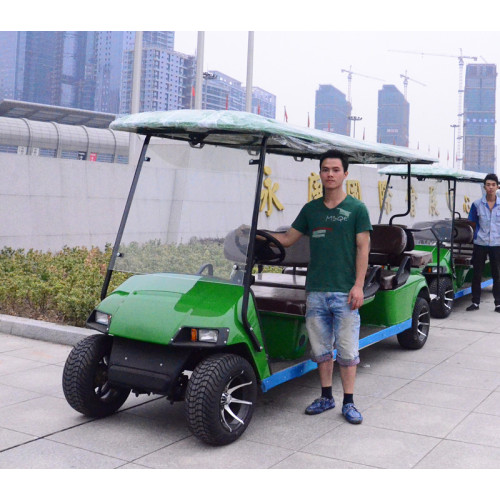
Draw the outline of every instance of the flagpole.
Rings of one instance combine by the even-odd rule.
[[[198,32],[197,46],[196,69],[195,89],[194,104],[194,109],[202,109],[202,94],[203,74],[204,52],[204,34],[203,30]]]
[[[130,111],[132,114],[140,112],[140,94],[142,70],[142,57],[143,35],[142,30],[135,33],[133,64],[132,83],[131,96],[131,107]],[[137,142],[138,136],[135,134],[129,134],[129,164],[135,164],[137,161],[137,150],[138,146]]]
[[[253,84],[253,62],[254,40],[254,32],[249,30],[248,35],[248,44],[247,67],[247,71],[246,94],[246,112],[252,112],[252,106]]]

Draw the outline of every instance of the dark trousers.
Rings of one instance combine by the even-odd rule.
[[[472,290],[472,302],[478,304],[480,303],[482,276],[487,256],[489,256],[491,270],[493,281],[493,291],[495,306],[500,305],[500,246],[484,246],[474,244],[472,260],[473,269]]]

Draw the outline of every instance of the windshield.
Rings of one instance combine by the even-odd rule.
[[[246,260],[248,239],[238,238],[236,229],[242,225],[250,225],[253,211],[258,166],[248,164],[252,157],[245,151],[209,146],[198,149],[181,142],[152,140],[145,156],[150,159],[144,163],[119,248],[114,270],[132,273],[148,273],[167,272],[210,275],[229,280],[235,262],[242,269]]]

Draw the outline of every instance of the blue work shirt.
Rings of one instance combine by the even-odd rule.
[[[485,194],[481,199],[477,200],[472,204],[468,219],[476,223],[476,227],[474,231],[474,244],[485,246],[500,246],[500,198],[497,193],[495,204],[491,212]]]

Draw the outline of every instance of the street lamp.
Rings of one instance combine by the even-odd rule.
[[[455,168],[455,161],[456,157],[455,152],[455,140],[456,128],[460,127],[459,126],[458,124],[452,124],[449,126],[453,128],[453,168]]]
[[[215,73],[207,72],[203,72],[202,77],[203,77],[204,87],[203,98],[205,102],[204,109],[207,109],[207,80],[213,80],[217,78],[217,76]],[[202,108],[203,110],[203,106],[202,104]]]
[[[362,120],[362,117],[354,116],[348,116],[348,119],[354,122],[353,131],[353,137],[355,138],[356,121],[358,121]]]

